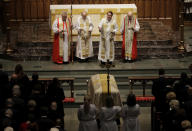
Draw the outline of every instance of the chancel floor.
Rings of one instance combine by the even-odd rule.
[[[65,108],[65,127],[66,131],[78,131],[79,122],[77,118],[77,112],[78,108]],[[151,115],[150,117],[151,112],[151,108],[149,107],[141,107],[140,110],[141,111],[140,114],[139,118],[140,126],[141,131],[150,131],[151,129]],[[120,129],[119,131],[121,131],[122,121],[122,119],[119,120],[121,120],[121,124]]]

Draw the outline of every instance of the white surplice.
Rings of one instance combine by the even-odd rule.
[[[103,62],[107,62],[108,59],[110,62],[114,61],[115,52],[114,43],[114,36],[111,34],[113,33],[115,34],[118,30],[118,25],[117,25],[115,20],[113,19],[112,18],[109,22],[106,18],[103,18],[100,23],[99,26],[100,29],[101,27],[101,35],[100,39],[99,50],[98,59]]]
[[[101,108],[100,119],[101,126],[100,131],[118,131],[118,127],[116,121],[115,121],[117,117],[117,114],[120,113],[121,109],[121,107],[119,106],[114,106],[110,108],[103,107]]]
[[[85,20],[84,20],[81,15],[79,18],[78,16],[78,20],[77,27],[76,27],[79,33],[78,34],[78,39],[76,49],[76,57],[80,58],[81,59],[85,59],[89,57],[92,57],[93,55],[93,48],[91,34],[90,35],[89,39],[88,37],[86,41],[82,39],[82,37],[80,31],[81,30],[82,30],[86,33],[84,34],[88,34],[90,30],[92,32],[94,26],[93,25],[90,17],[88,15]],[[86,45],[82,45],[85,43],[85,44],[89,44],[85,46]]]
[[[53,22],[52,29],[54,33],[59,33],[58,30],[58,25],[60,30],[62,29],[64,33],[64,37],[63,41],[60,40],[59,42],[63,42],[63,44],[60,44],[59,48],[63,49],[63,60],[64,62],[68,62],[69,60],[69,51],[68,53],[69,49],[69,45],[68,41],[69,43],[68,38],[67,26],[71,26],[69,25],[67,25],[65,21],[62,20],[62,18],[59,18],[59,25],[58,23],[58,19],[57,19]],[[64,26],[64,31],[63,28],[63,24]]]
[[[84,108],[84,104],[83,106],[82,104],[78,110],[78,120],[80,121],[79,126],[79,131],[98,131],[98,129],[96,119],[96,113],[98,112],[96,106],[94,104],[90,104],[90,108],[88,113],[85,113]]]
[[[140,131],[140,127],[138,117],[140,113],[140,107],[137,103],[136,105],[132,107],[125,105],[122,107],[122,114],[123,122],[122,131]]]

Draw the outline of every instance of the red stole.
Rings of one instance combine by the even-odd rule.
[[[63,56],[59,56],[59,33],[57,33],[54,34],[53,50],[52,58],[53,62],[59,63],[63,63]],[[59,32],[59,17],[58,19],[58,23],[57,28],[58,26],[58,32]],[[65,23],[66,24],[67,32],[68,33],[67,20]],[[63,29],[64,31],[64,22],[63,24]],[[69,22],[70,26],[71,24],[70,23],[70,19]],[[69,34],[68,34],[68,38],[69,38]],[[69,46],[68,48],[70,48]]]
[[[133,43],[132,48],[132,53],[131,60],[132,60],[136,59],[137,55],[137,43],[136,36],[136,32],[134,32],[133,39],[132,45]],[[125,16],[124,19],[124,28],[123,37],[122,50],[122,58],[125,59]],[[135,20],[135,25],[133,26],[136,26],[136,17]],[[129,25],[129,20],[128,23]]]

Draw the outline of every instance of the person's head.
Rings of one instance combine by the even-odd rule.
[[[91,99],[89,95],[85,95],[84,98],[84,109],[85,113],[88,113],[90,109],[90,105]]]
[[[5,110],[5,116],[9,118],[12,118],[13,114],[13,113],[12,109],[9,109],[9,108]]]
[[[84,98],[84,103],[86,104],[90,104],[91,99],[89,95],[85,95]]]
[[[32,79],[33,81],[37,81],[39,78],[39,76],[37,72],[34,72],[32,75]]]
[[[50,107],[50,109],[56,111],[57,109],[57,105],[56,101],[52,101]]]
[[[107,14],[107,20],[110,21],[111,21],[111,20],[113,16],[113,12],[112,11],[108,11]]]
[[[15,74],[18,74],[16,75],[21,74],[23,73],[23,68],[21,64],[17,64],[15,67]]]
[[[54,127],[49,130],[51,131],[59,131],[59,129],[55,127]]]
[[[179,101],[177,100],[171,100],[169,103],[170,109],[175,109],[175,110],[179,109],[180,105]]]
[[[176,95],[175,92],[171,91],[166,94],[166,98],[167,102],[171,102],[169,101],[174,100],[176,99]]]
[[[4,128],[4,131],[14,131],[14,129],[10,126],[8,126]]]
[[[29,100],[27,104],[28,110],[32,111],[35,110],[35,109],[37,105],[36,101],[32,99],[30,100]]]
[[[133,15],[133,14],[130,10],[127,15],[130,21],[132,19]]]
[[[12,108],[14,104],[13,99],[11,98],[7,98],[5,103],[5,107]]]
[[[67,12],[65,11],[63,11],[61,15],[62,15],[62,20],[65,21],[66,21],[67,17]]]
[[[106,107],[109,108],[113,107],[114,106],[114,102],[112,97],[111,96],[107,96],[106,99]]]
[[[161,68],[161,69],[158,70],[159,76],[161,76],[165,74],[165,70]]]
[[[84,10],[81,14],[82,18],[85,20],[87,16],[87,12],[85,11]]]
[[[12,95],[15,96],[19,97],[21,95],[20,86],[18,85],[14,85],[12,89]]]
[[[187,129],[191,128],[191,122],[188,120],[183,120],[181,123],[181,125],[183,129]]]
[[[63,125],[61,118],[57,118],[55,122],[56,127],[57,126],[59,126]]]
[[[128,95],[127,100],[127,105],[130,106],[135,106],[136,104],[136,96],[135,95],[131,93],[131,94]]]
[[[190,87],[192,86],[188,87],[187,92],[189,96],[192,96],[192,87]]]

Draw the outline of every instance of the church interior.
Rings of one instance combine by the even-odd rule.
[[[87,94],[91,97],[91,103],[96,105],[99,111],[106,103],[104,98],[111,96],[114,100],[114,105],[122,107],[127,104],[127,96],[134,93],[136,97],[136,102],[140,107],[140,114],[138,117],[140,129],[130,130],[137,131],[166,131],[170,130],[179,131],[188,131],[192,130],[192,116],[191,112],[192,106],[192,0],[1,0],[0,3],[0,130],[5,130],[9,127],[16,131],[28,131],[26,126],[35,131],[73,131],[77,130],[84,131],[79,129],[81,121],[78,116],[80,105],[84,104],[85,98]],[[70,52],[69,63],[59,64],[52,61],[53,45],[55,39],[55,35],[52,28],[53,22],[59,18],[63,11],[67,12],[67,17],[71,19],[72,26],[76,26],[78,18],[84,10],[91,19],[94,27],[92,32],[93,54],[87,61],[80,61],[76,56],[77,46],[79,38],[79,32],[74,29],[69,35],[71,40],[69,48]],[[116,21],[118,28],[114,38],[114,60],[112,66],[107,62],[103,67],[98,59],[98,54],[100,46],[100,37],[101,33],[98,28],[101,19],[106,17],[109,11],[113,12],[113,17]],[[122,58],[122,48],[123,38],[120,30],[124,17],[130,10],[139,22],[140,28],[136,35],[137,43],[137,56],[136,60],[129,62],[125,62]],[[46,119],[54,119],[52,123],[48,123],[50,127],[43,126],[41,122],[41,114],[46,113],[51,116]],[[123,131],[124,125],[124,118],[117,116],[119,120],[116,120],[119,129],[113,131]],[[50,111],[53,100],[56,101],[58,110],[54,113]],[[172,100],[180,102],[179,107],[172,108],[170,103]],[[30,107],[35,105],[37,109],[34,112],[30,111]],[[166,80],[166,84],[161,81],[157,81],[162,77]],[[17,70],[21,69],[21,74],[17,75]],[[31,121],[31,125],[26,122],[29,118]],[[97,119],[98,128],[103,131],[99,124]],[[31,113],[30,119],[27,113]],[[56,119],[57,115],[60,120]],[[59,84],[59,89],[56,88]],[[10,109],[12,113],[9,114]],[[51,128],[57,128],[56,130]]]

